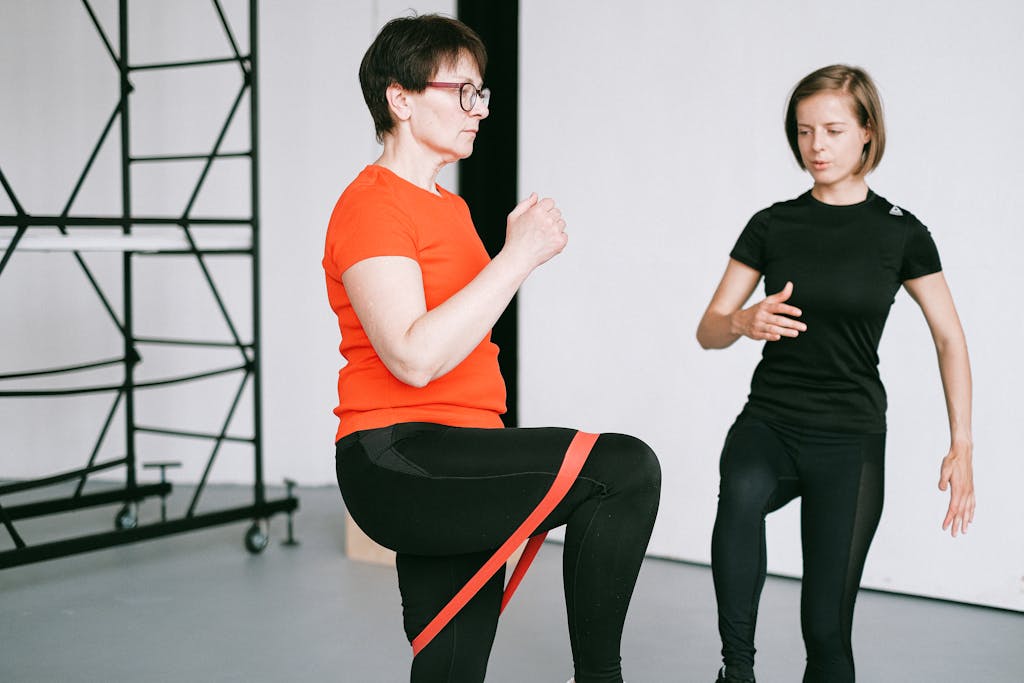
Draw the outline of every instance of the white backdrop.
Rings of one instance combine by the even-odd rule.
[[[1024,471],[1019,439],[1023,362],[1015,346],[1024,327],[1012,307],[1023,285],[1019,267],[1024,141],[1011,130],[1024,113],[1024,91],[1006,79],[1024,70],[1024,6],[1014,2],[868,2],[852,6],[799,1],[686,3],[663,0],[629,3],[523,0],[522,16],[520,191],[548,193],[560,202],[570,226],[568,250],[528,280],[520,299],[521,418],[525,425],[557,424],[633,433],[646,439],[661,456],[665,482],[651,553],[706,563],[716,503],[718,458],[727,428],[744,403],[760,345],[744,339],[726,351],[701,351],[694,332],[742,226],[756,210],[803,192],[810,184],[791,158],[781,126],[788,92],[800,77],[828,63],[847,62],[867,68],[882,90],[890,141],[881,167],[868,181],[876,191],[916,213],[933,232],[968,336],[974,369],[977,519],[967,536],[953,540],[939,530],[949,496],[937,490],[938,466],[948,447],[948,430],[933,346],[921,313],[905,293],[898,295],[880,351],[882,373],[890,398],[885,513],[865,570],[865,585],[1024,610],[1024,512],[1018,492]],[[798,502],[768,518],[770,571],[798,576],[800,570]]]
[[[1010,307],[1022,284],[1011,255],[1019,245],[1023,143],[1013,130],[1024,109],[1019,80],[1024,9],[1010,1],[972,3],[870,3],[840,10],[810,2],[628,3],[521,1],[521,195],[533,190],[558,198],[570,223],[570,248],[528,281],[521,298],[521,417],[525,424],[560,424],[637,433],[661,453],[665,476],[662,510],[651,549],[657,555],[706,562],[715,501],[717,457],[726,429],[743,402],[759,349],[748,341],[724,352],[701,352],[693,333],[741,226],[755,210],[807,188],[790,158],[780,126],[787,91],[799,77],[823,64],[845,60],[869,68],[883,90],[891,136],[886,158],[870,182],[877,191],[918,213],[936,236],[974,354],[978,521],[966,538],[952,541],[938,531],[946,500],[934,487],[948,437],[934,357],[921,315],[903,294],[896,303],[880,354],[890,396],[887,507],[868,565],[866,583],[888,589],[1024,610],[1024,555],[1016,490],[1024,472],[1016,437],[1022,362],[1013,347],[1023,328]],[[453,12],[455,2],[266,0],[261,3],[261,92],[265,469],[268,483],[289,475],[305,485],[332,483],[337,327],[325,300],[320,261],[326,220],[341,189],[378,151],[355,75],[360,57],[382,23],[408,10]],[[1,0],[0,10],[0,165],[30,212],[58,213],[117,95],[114,71],[80,5],[53,0]],[[117,339],[67,255],[17,254],[0,280],[0,373],[105,356]],[[0,401],[0,477],[38,476],[81,465],[101,422],[105,405],[83,399]],[[205,0],[173,2],[133,1],[132,44],[141,56],[221,56],[228,51]],[[182,143],[208,148],[213,129],[192,119],[235,93],[237,74],[218,81],[212,70],[193,92],[171,82],[137,105],[167,128],[139,129],[137,149]],[[159,331],[221,331],[205,293],[185,277],[148,270],[140,314]],[[770,518],[770,568],[791,575],[799,571],[795,504]],[[75,212],[118,212],[117,158],[104,151],[97,165],[116,175],[87,184]],[[150,402],[151,411],[179,414],[196,427],[221,418],[224,408],[201,393]],[[180,209],[180,177],[138,179],[138,201],[154,211]],[[150,440],[142,459],[188,456],[179,480],[194,480],[203,455]],[[212,472],[214,481],[249,481],[249,462],[227,451]],[[201,197],[209,211],[245,205],[246,198],[224,188]],[[227,268],[220,277],[231,304],[245,304],[244,274]],[[115,30],[115,1],[92,2],[110,32]],[[242,4],[229,0],[225,9],[245,43]],[[98,261],[99,275],[116,280],[116,262]],[[12,211],[0,192],[0,213]],[[454,187],[454,168],[441,181]]]
[[[454,0],[303,0],[265,0],[260,3],[260,63],[264,459],[266,482],[279,484],[285,475],[305,484],[332,484],[334,445],[338,328],[326,300],[321,262],[327,219],[342,188],[380,153],[358,84],[357,69],[362,55],[383,23],[410,10],[454,13]],[[0,165],[26,211],[37,214],[59,214],[117,98],[117,73],[82,5],[56,0],[0,0]],[[0,278],[0,374],[119,356],[119,336],[70,254],[18,252]],[[230,66],[135,74],[136,93],[131,97],[134,154],[209,151],[239,85],[238,69]],[[83,466],[100,428],[111,398],[88,396],[52,399],[0,399],[0,477],[34,477]],[[194,266],[187,261],[141,259],[135,270],[138,334],[223,339],[226,328]],[[136,0],[129,4],[131,57],[135,63],[229,56],[231,51],[209,0]],[[142,423],[206,431],[218,429],[237,381],[231,378],[139,394]],[[167,167],[135,167],[133,209],[141,215],[180,215],[201,166],[188,163]],[[121,210],[116,127],[71,212],[82,215],[117,215]],[[172,480],[196,481],[209,453],[208,443],[140,436],[140,461],[180,459],[185,467],[170,473]],[[249,209],[244,161],[241,184],[213,174],[192,215],[246,215]],[[212,259],[211,269],[246,340],[249,336],[247,273],[241,260]],[[211,473],[212,482],[249,482],[253,474],[249,448],[227,445]],[[168,359],[146,347],[145,376],[166,376],[217,361],[206,356]],[[86,256],[120,312],[119,253]],[[222,2],[244,53],[248,42],[245,0]],[[97,0],[91,3],[112,42],[117,45],[117,1]],[[70,378],[81,385],[118,382],[117,369]],[[122,425],[115,421],[104,456],[120,456]],[[223,145],[226,150],[244,148],[244,129],[232,129]],[[231,433],[246,435],[252,427],[241,408]],[[440,182],[455,189],[455,168],[444,170]],[[0,213],[15,213],[5,193],[0,190]],[[63,378],[31,385],[64,386],[70,380]],[[248,125],[244,102],[239,123]]]

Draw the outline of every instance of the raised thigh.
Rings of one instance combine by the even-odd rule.
[[[720,459],[719,511],[746,511],[760,517],[781,507],[794,498],[799,492],[798,474],[791,454],[785,442],[771,426],[757,419],[742,417],[730,428]]]
[[[557,428],[519,429],[472,429],[420,423],[409,423],[353,436],[359,437],[338,442],[338,478],[347,507],[364,531],[380,544],[412,555],[457,555],[495,548],[506,540],[543,498],[553,482],[576,430]],[[558,526],[577,505],[622,479],[636,476],[636,470],[657,472],[657,461],[642,442],[619,435],[601,435],[575,485],[542,528]]]

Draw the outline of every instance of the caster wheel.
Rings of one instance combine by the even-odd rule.
[[[115,527],[119,530],[135,529],[138,524],[138,519],[133,507],[129,504],[125,504],[119,511],[115,518]]]
[[[254,522],[246,532],[244,540],[245,547],[250,554],[259,554],[265,549],[268,543],[268,536],[262,530],[257,522]]]

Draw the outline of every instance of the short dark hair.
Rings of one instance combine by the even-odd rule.
[[[487,56],[482,40],[473,30],[458,20],[438,14],[426,14],[419,16],[400,17],[389,21],[380,31],[362,59],[359,70],[359,78],[364,98],[373,119],[378,141],[395,126],[386,97],[386,89],[394,83],[412,92],[421,92],[442,66],[454,66],[464,53],[474,60],[482,76],[486,68]]]
[[[790,147],[801,169],[805,169],[799,148],[796,114],[797,105],[803,100],[824,91],[839,91],[849,95],[853,111],[860,125],[871,132],[871,137],[864,147],[857,173],[869,173],[879,165],[885,148],[885,130],[881,99],[874,83],[866,71],[857,67],[839,64],[822,67],[803,78],[795,87],[790,97],[785,118],[785,130]]]

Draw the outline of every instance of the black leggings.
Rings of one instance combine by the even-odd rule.
[[[556,428],[526,429],[470,429],[426,423],[407,423],[351,434],[337,442],[337,477],[348,510],[359,526],[379,544],[397,551],[397,565],[406,634],[410,642],[525,519],[550,488],[575,430]],[[563,578],[576,683],[621,682],[620,641],[627,609],[655,520],[660,495],[660,467],[654,453],[640,440],[620,434],[601,434],[572,489],[539,528],[544,531],[566,524]],[[478,683],[483,681],[498,619],[504,576],[502,569],[413,660],[411,678],[414,683]]]
[[[764,422],[742,415],[729,431],[720,462],[721,480],[717,515],[712,540],[712,566],[719,613],[719,628],[727,672],[753,677],[755,627],[759,600],[766,573],[765,516],[800,495],[803,554],[801,621],[807,656],[803,683],[850,683],[855,680],[851,635],[854,606],[865,559],[882,511],[885,434],[824,433]]]

